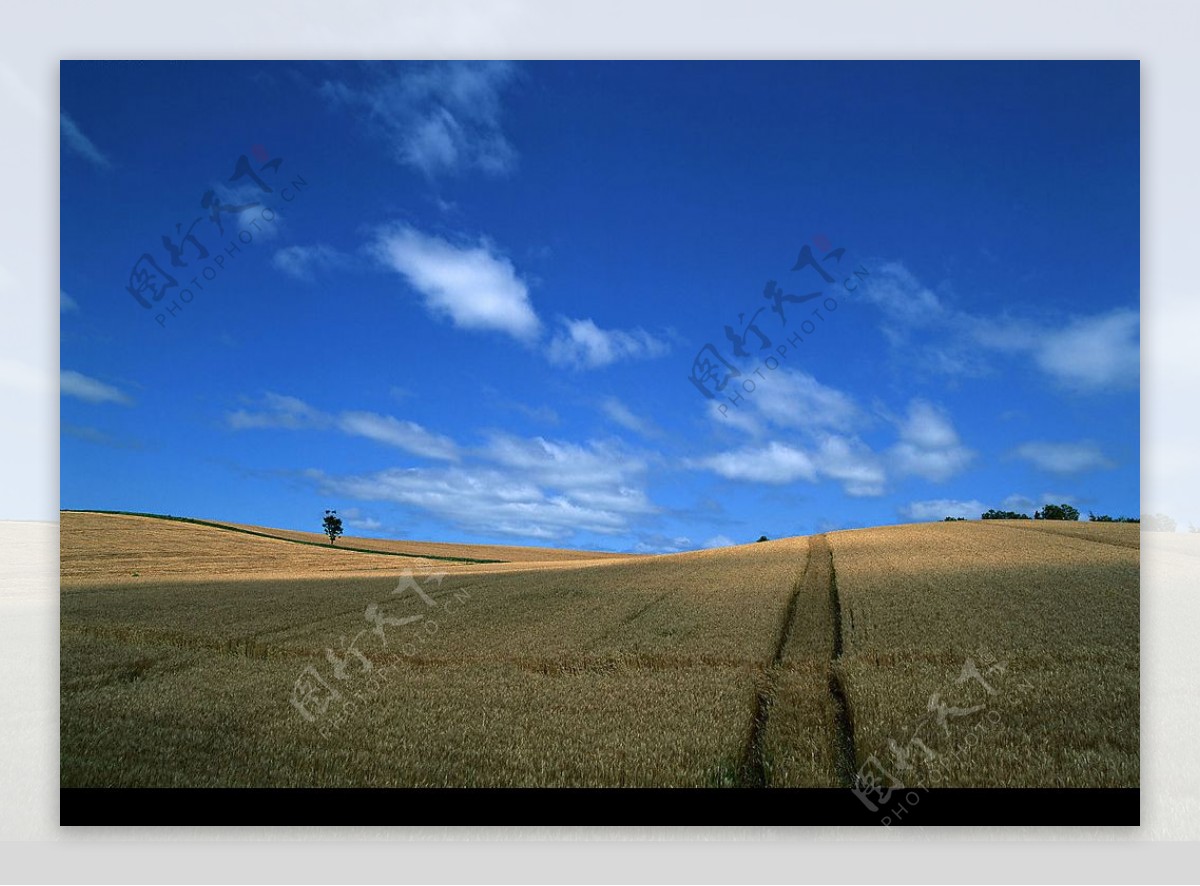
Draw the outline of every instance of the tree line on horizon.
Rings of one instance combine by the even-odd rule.
[[[1080,511],[1068,503],[1061,504],[1047,504],[1035,512],[1032,518],[1026,513],[1008,510],[990,509],[980,515],[980,519],[985,520],[999,519],[1016,520],[1042,520],[1079,521]],[[1125,523],[1140,523],[1141,519],[1137,517],[1119,516],[1115,517],[1105,514],[1098,515],[1089,510],[1088,515],[1088,522]],[[965,517],[946,516],[943,522],[951,522],[966,521]],[[1175,528],[1172,521],[1171,532]]]

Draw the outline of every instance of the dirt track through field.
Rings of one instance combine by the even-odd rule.
[[[833,732],[830,738],[839,781],[845,788],[854,786],[857,766],[853,721],[849,705],[837,664],[842,655],[844,645],[841,610],[833,554],[826,535],[810,537],[805,565],[788,602],[771,664],[762,672],[739,774],[739,787],[767,787],[770,781],[764,755],[764,744],[781,671],[785,666],[785,656],[797,624],[802,607],[828,607],[828,623],[830,627],[828,642],[829,657],[828,688],[834,714]]]

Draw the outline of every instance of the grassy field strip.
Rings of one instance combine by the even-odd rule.
[[[395,574],[386,577],[263,579],[159,584],[62,595],[63,784],[458,785],[483,784],[736,785],[756,696],[756,675],[770,665],[805,541],[789,540],[743,548],[650,558],[618,558],[480,575],[451,571],[429,592],[436,602],[467,591],[448,611],[428,610],[441,623],[413,655],[401,654],[401,628],[387,649],[371,648],[371,679],[389,674],[337,720],[329,738],[301,719],[288,701],[302,664],[325,667],[325,650],[364,628],[363,606],[385,602],[396,616],[423,610],[415,595],[392,596]],[[197,556],[220,558],[220,549],[197,550]]]
[[[1069,536],[1093,543],[1107,544],[1136,549],[1140,549],[1140,526],[1136,524],[1114,524],[1090,522],[1086,523],[1055,521],[989,520],[980,523],[989,528],[1005,528],[1036,532],[1046,532]]]
[[[91,514],[168,521],[206,527],[258,537],[312,546],[333,551],[343,551],[428,560],[477,563],[505,562],[500,560],[480,559],[455,556],[436,555],[432,553],[417,554],[412,552],[391,550],[381,547],[363,547],[343,543],[347,541],[354,542],[354,538],[347,538],[337,545],[330,544],[328,539],[318,534],[292,533],[285,531],[266,531],[262,528],[183,517],[146,513],[93,510],[61,511],[62,514]]]
[[[338,579],[350,574],[399,574],[403,569],[448,571],[468,564],[448,564],[438,561],[293,544],[286,541],[182,522],[131,517],[64,513],[60,527],[61,547],[60,581],[66,590],[100,587],[129,588],[160,581],[201,581],[218,577],[236,578],[320,575]]]
[[[543,562],[560,564],[577,560],[637,559],[647,555],[525,546],[491,545],[382,539],[348,536],[343,536],[337,543],[338,547],[348,544],[368,551],[382,553],[402,553],[407,556],[426,557],[434,559],[473,561],[479,563],[528,563]],[[328,540],[320,532],[307,532],[214,521],[215,525],[265,534],[271,537],[328,547]]]
[[[953,785],[1129,786],[1138,784],[1138,624],[1139,552],[1128,543],[1137,539],[1137,526],[1080,524],[1068,531],[1040,526],[1014,531],[985,523],[954,523],[938,534],[923,526],[898,526],[831,534],[840,598],[847,616],[843,657],[838,662],[854,732],[859,767],[873,755],[884,761],[917,736],[937,754],[937,783]],[[910,763],[909,779],[935,778],[923,753]],[[990,671],[981,663],[984,652],[1003,665]],[[963,678],[968,659],[974,663],[979,678]]]
[[[1136,526],[1009,527],[976,523],[883,527],[676,555],[455,565],[411,562],[434,606],[412,593],[392,594],[404,570],[339,573],[373,556],[299,546],[174,521],[64,513],[61,542],[72,576],[61,597],[61,755],[63,785],[520,785],[843,786],[871,755],[883,755],[928,713],[932,693],[953,689],[965,659],[986,646],[1007,669],[985,675],[997,691],[986,699],[994,719],[966,746],[960,730],[937,746],[943,782],[955,785],[1128,785],[1138,778],[1138,556]],[[319,671],[341,699],[325,719],[307,723],[291,704],[296,679],[308,666]],[[175,573],[131,585],[120,573],[131,556],[162,554]],[[269,563],[275,573],[242,572],[251,544],[292,552]],[[370,604],[390,618],[423,617],[377,638],[366,613]],[[353,640],[370,666],[355,665],[346,650]],[[355,666],[336,673],[328,649]]]

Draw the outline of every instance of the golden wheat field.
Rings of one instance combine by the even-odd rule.
[[[126,515],[66,512],[61,515],[61,769],[63,786],[845,786],[862,770],[902,768],[906,782],[958,786],[1136,786],[1138,782],[1138,527],[1123,524],[1015,525],[1002,521],[909,525],[845,531],[685,554],[630,556],[531,548],[346,539],[331,547],[314,534]]]

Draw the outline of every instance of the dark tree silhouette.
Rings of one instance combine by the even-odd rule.
[[[335,543],[337,538],[343,534],[343,528],[341,519],[336,515],[336,511],[326,509],[323,524],[323,529],[325,534],[329,537],[331,545]]]
[[[1065,503],[1060,505],[1048,504],[1043,507],[1041,514],[1041,519],[1048,520],[1073,521],[1077,521],[1079,517],[1079,511],[1071,505]]]

